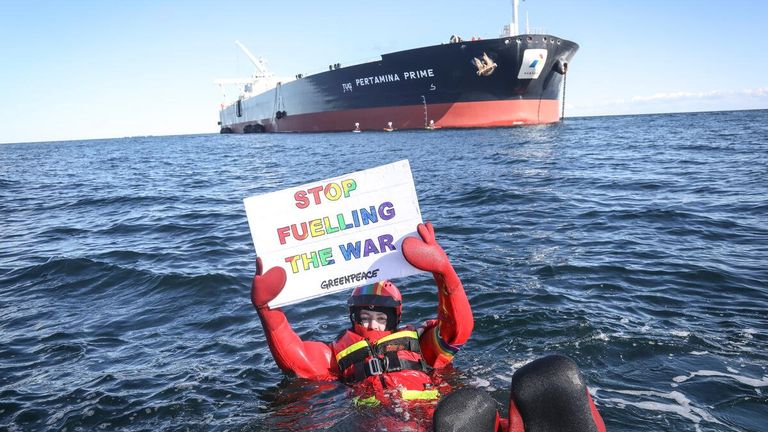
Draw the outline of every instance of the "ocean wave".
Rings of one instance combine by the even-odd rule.
[[[437,237],[460,275],[474,312],[474,334],[457,355],[447,380],[456,387],[474,385],[487,389],[502,406],[508,401],[508,386],[515,369],[552,351],[567,355],[579,363],[609,430],[760,430],[768,420],[764,413],[768,337],[764,333],[768,294],[765,272],[768,204],[764,198],[765,110],[746,113],[714,113],[569,119],[553,127],[442,131],[436,133],[267,135],[156,137],[7,146],[0,153],[3,232],[0,250],[0,426],[22,430],[285,430],[327,428],[355,430],[362,421],[377,420],[350,410],[348,387],[283,377],[269,351],[263,330],[248,298],[255,254],[241,199],[402,159],[410,160],[423,217],[436,225]],[[294,330],[305,339],[329,342],[349,325],[345,292],[283,308]],[[431,274],[396,281],[404,297],[403,321],[416,324],[438,315],[437,291]],[[328,158],[328,145],[338,150]]]
[[[104,196],[95,196],[83,197],[60,207],[67,209],[76,209],[85,207],[104,208],[109,208],[111,209],[123,207],[138,206],[145,204],[155,206],[174,203],[178,199],[173,195],[147,195],[132,194],[128,195]]]
[[[694,372],[693,372],[686,376],[677,376],[672,379],[675,383],[681,383],[689,380],[695,377],[722,377],[729,378],[742,384],[756,388],[764,387],[768,387],[768,376],[764,376],[760,378],[753,378],[747,377],[733,373],[728,373],[709,370],[699,370]]]
[[[701,423],[708,423],[720,425],[723,424],[705,408],[698,407],[690,401],[686,395],[678,391],[663,392],[636,390],[624,390],[594,388],[590,390],[600,404],[614,404],[619,408],[624,409],[629,406],[645,411],[649,411],[649,415],[657,415],[661,413],[674,414],[691,422],[696,430],[700,431]],[[604,392],[621,395],[625,397],[610,397],[600,394]]]

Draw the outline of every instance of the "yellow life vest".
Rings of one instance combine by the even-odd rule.
[[[365,339],[348,331],[348,336],[354,335],[360,339],[355,342],[349,337],[345,337],[340,341],[341,347],[336,353],[335,357],[346,383],[353,383],[362,381],[368,377],[390,372],[406,370],[416,370],[427,372],[429,368],[421,355],[417,331],[407,330],[402,330],[381,338],[372,345]],[[397,353],[410,352],[416,354],[418,361],[401,358]]]

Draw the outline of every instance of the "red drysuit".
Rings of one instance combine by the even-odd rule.
[[[323,380],[340,379],[361,389],[359,401],[366,404],[387,403],[387,399],[395,395],[406,400],[438,399],[439,392],[427,369],[444,367],[451,362],[454,355],[470,336],[474,323],[471,309],[461,282],[444,251],[436,241],[432,224],[419,224],[417,229],[421,239],[410,237],[403,242],[402,253],[409,263],[422,270],[432,272],[438,289],[437,319],[428,321],[420,328],[407,327],[388,331],[367,330],[356,324],[332,344],[303,340],[294,332],[282,310],[268,308],[267,303],[277,296],[284,286],[286,278],[285,271],[279,267],[272,268],[262,275],[260,265],[252,285],[251,297],[260,317],[271,353],[282,371],[304,378]],[[357,294],[365,296],[371,307],[382,305],[379,300],[401,305],[400,293],[390,282],[384,281],[369,287],[357,288],[350,299],[350,304],[361,299]],[[397,321],[401,306],[397,306]]]

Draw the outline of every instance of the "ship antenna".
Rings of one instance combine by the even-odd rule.
[[[525,27],[526,34],[530,34],[529,22],[528,18],[528,11],[526,11],[526,29]]]

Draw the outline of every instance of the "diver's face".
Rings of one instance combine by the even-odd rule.
[[[368,330],[375,330],[382,331],[386,329],[387,321],[387,314],[382,312],[364,310],[359,311],[360,324]]]

